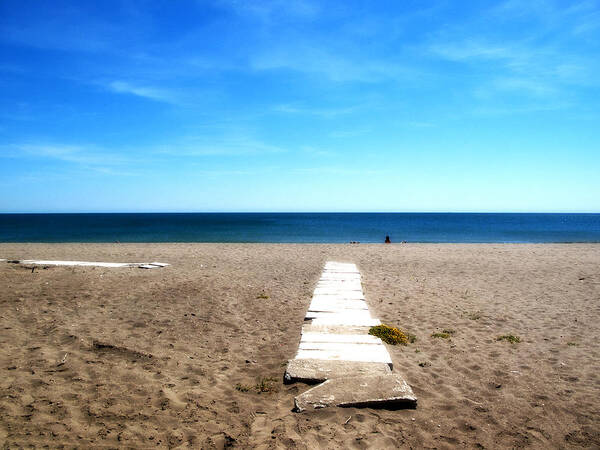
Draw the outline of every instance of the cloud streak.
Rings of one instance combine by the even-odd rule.
[[[180,140],[175,144],[162,145],[152,149],[152,153],[159,155],[171,155],[175,157],[205,157],[228,156],[246,156],[285,153],[285,149],[281,147],[263,142],[249,137],[213,138],[202,137],[198,138],[188,138]]]
[[[155,101],[170,103],[177,103],[177,98],[173,93],[161,88],[150,87],[118,80],[109,83],[107,87],[113,92],[121,94],[127,94]]]

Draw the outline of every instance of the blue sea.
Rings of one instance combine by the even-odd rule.
[[[95,213],[91,214],[0,214],[0,242],[202,242],[257,243],[346,243],[352,241],[367,243],[381,243],[388,234],[393,242],[450,243],[543,243],[600,242],[600,214],[471,213]]]

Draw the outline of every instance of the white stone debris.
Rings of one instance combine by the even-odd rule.
[[[112,268],[133,267],[148,269],[159,268],[168,266],[171,264],[158,262],[146,263],[124,263],[102,262],[72,261],[48,260],[18,260],[19,264],[47,266],[88,266]]]

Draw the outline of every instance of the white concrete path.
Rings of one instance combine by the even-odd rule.
[[[311,326],[334,326],[335,331],[319,333],[303,332],[296,359],[311,359],[333,361],[342,361],[384,363],[392,367],[392,362],[385,346],[379,338],[368,335],[367,328],[360,335],[350,331],[344,332],[349,327],[370,327],[381,324],[379,320],[371,317],[362,289],[360,274],[355,264],[328,262],[315,289],[312,301],[305,316],[305,320],[312,320]]]
[[[299,412],[331,406],[360,406],[395,407],[399,405],[415,407],[417,400],[411,389],[401,376],[392,372],[392,360],[383,342],[377,337],[368,334],[370,327],[381,324],[379,320],[371,317],[362,289],[360,273],[354,264],[327,262],[304,319],[309,322],[303,326],[299,348],[295,358],[288,362],[284,379],[286,383],[298,381],[321,384],[295,397],[295,411]]]

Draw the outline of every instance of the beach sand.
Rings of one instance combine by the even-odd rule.
[[[163,269],[58,267],[38,268],[0,262],[0,442],[7,446],[125,447],[262,448],[405,448],[600,447],[600,245],[451,245],[402,244],[382,245],[152,244],[1,244],[0,257],[11,259],[35,258],[125,262],[162,261],[173,264]],[[282,385],[286,362],[296,354],[305,311],[326,260],[357,263],[372,316],[416,335],[417,342],[404,347],[388,347],[397,372],[403,375],[418,397],[417,410],[330,408],[302,414],[292,412],[294,396],[307,388],[304,384]],[[498,336],[511,334],[521,338],[517,344],[497,340]],[[433,338],[431,334],[453,329],[450,339]]]

